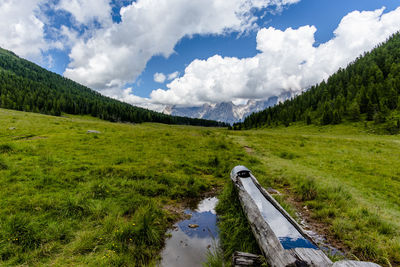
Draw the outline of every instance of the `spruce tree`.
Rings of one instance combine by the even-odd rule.
[[[360,119],[360,108],[357,102],[358,101],[352,101],[354,102],[350,105],[349,110],[349,115],[351,120],[354,121],[359,121]]]

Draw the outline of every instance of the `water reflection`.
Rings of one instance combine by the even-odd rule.
[[[302,236],[300,232],[267,200],[254,183],[251,178],[240,178],[245,190],[247,191],[256,204],[266,222],[267,222],[285,249],[298,248],[312,248],[317,249],[317,247],[311,242]]]
[[[164,249],[161,255],[162,259],[159,266],[167,267],[172,266],[176,267],[183,266],[189,266],[193,267],[198,266],[202,266],[202,264],[206,259],[206,254],[207,250],[213,243],[218,242],[218,230],[216,224],[216,218],[215,207],[218,199],[214,197],[205,199],[199,203],[198,207],[194,210],[187,209],[184,213],[191,214],[191,219],[181,221],[174,225],[174,230],[167,231],[172,235],[167,241]],[[189,227],[189,225],[194,226],[199,226],[194,228]]]

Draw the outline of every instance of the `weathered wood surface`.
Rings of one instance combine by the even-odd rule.
[[[301,234],[315,245],[317,246],[317,245],[314,241],[303,229],[287,212],[268,192],[268,191],[261,186],[256,178],[252,175],[250,176],[257,187],[267,200],[288,220],[300,233]]]
[[[262,262],[259,255],[255,255],[250,253],[240,252],[236,252],[233,254],[232,261],[232,266],[235,267],[245,267],[250,266],[255,267],[260,266]]]
[[[244,212],[248,220],[252,230],[254,236],[260,248],[267,260],[269,265],[273,267],[290,266],[296,266],[296,258],[290,254],[286,253],[280,242],[275,235],[270,227],[263,218],[256,204],[248,193],[244,189],[242,185],[241,186],[239,178],[236,183],[238,183],[237,186],[239,198],[241,204]]]
[[[344,261],[339,261],[334,263],[332,267],[379,267],[380,265],[374,263],[368,262],[355,261],[343,260]]]
[[[310,266],[328,266],[332,265],[332,263],[330,259],[324,254],[322,250],[318,250],[306,248],[297,248],[289,250],[291,254],[292,254],[300,260],[300,261],[305,262]]]
[[[373,263],[350,261],[341,261],[334,264],[323,252],[322,250],[309,248],[304,248],[284,249],[277,237],[263,217],[255,202],[245,189],[240,179],[235,171],[237,167],[231,171],[231,178],[237,191],[240,203],[247,218],[255,238],[269,265],[273,267],[298,266],[316,266],[339,267],[375,267],[379,265]],[[257,187],[265,198],[298,230],[300,234],[313,243],[315,243],[300,226],[280,205],[258,182],[256,178],[249,172],[250,178]]]

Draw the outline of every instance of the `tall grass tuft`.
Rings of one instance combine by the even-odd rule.
[[[220,230],[220,240],[221,246],[224,252],[224,258],[228,263],[232,254],[236,251],[251,252],[249,253],[260,254],[258,246],[253,236],[251,229],[243,212],[237,197],[234,186],[229,182],[224,188],[223,192],[219,195],[219,199],[216,210],[219,215],[218,225]]]
[[[158,246],[162,245],[162,238],[163,230],[159,226],[164,219],[164,215],[160,209],[156,208],[155,204],[151,203],[149,205],[142,207],[137,211],[137,215],[135,215],[135,219],[137,222],[137,228],[135,228],[135,241],[134,241],[137,245]]]
[[[104,199],[109,195],[111,194],[111,189],[109,185],[104,183],[105,182],[94,182],[96,183],[92,184],[90,190],[92,198],[97,199]]]
[[[230,265],[225,263],[223,250],[220,248],[218,244],[214,242],[212,246],[207,251],[206,255],[207,259],[205,263],[201,264],[204,266],[202,267],[228,267],[226,266]]]
[[[91,208],[91,203],[86,199],[75,197],[68,197],[67,200],[63,202],[61,206],[57,212],[62,216],[66,218],[73,218],[77,219],[77,218],[81,219],[81,218],[89,216],[92,213]]]
[[[14,151],[14,147],[12,145],[8,144],[1,144],[0,147],[0,153],[10,153]]]
[[[303,201],[313,200],[317,197],[319,189],[318,191],[318,189],[315,180],[310,178],[308,178],[298,184],[296,188],[296,191],[300,197]]]
[[[40,228],[39,224],[35,222],[30,220],[29,217],[22,213],[11,216],[1,223],[1,234],[6,242],[14,244],[21,247],[23,251],[33,249],[38,247],[41,241],[40,234],[42,229]]]
[[[3,170],[7,170],[9,167],[6,163],[4,159],[0,157],[0,171]]]

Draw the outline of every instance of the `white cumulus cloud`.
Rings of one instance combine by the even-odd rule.
[[[384,8],[373,11],[354,11],[344,17],[334,32],[334,37],[326,43],[315,46],[314,35],[317,29],[313,26],[304,26],[297,29],[289,28],[283,31],[270,27],[259,30],[257,37],[257,48],[259,52],[255,57],[241,59],[216,55],[206,60],[195,60],[188,65],[183,76],[174,80],[167,85],[167,89],[159,89],[151,92],[151,102],[155,103],[189,105],[198,105],[208,102],[214,103],[224,101],[238,101],[246,99],[260,99],[278,95],[288,91],[298,92],[327,78],[341,67],[344,67],[365,51],[370,50],[380,43],[384,41],[392,34],[400,30],[400,8],[383,15]]]
[[[163,73],[155,73],[154,76],[154,81],[160,83],[164,83],[167,78]]]
[[[278,9],[285,5],[295,3],[300,0],[190,0],[139,0],[121,9],[121,22],[96,30],[88,40],[79,40],[72,48],[70,55],[71,62],[65,72],[65,76],[95,89],[101,90],[116,87],[123,87],[126,83],[134,81],[144,69],[148,61],[155,55],[162,55],[167,57],[174,52],[174,48],[178,41],[184,37],[196,34],[223,34],[234,31],[241,32],[254,28],[256,19],[252,10],[273,6]],[[76,11],[70,10],[78,20],[85,21],[85,16]]]
[[[108,24],[112,23],[111,14],[111,8],[109,0],[61,0],[56,7],[56,9],[61,9],[66,11],[72,14],[77,22],[81,24],[85,24],[85,25],[93,23],[95,21],[102,24]]]
[[[41,59],[42,51],[46,50],[51,46],[46,41],[44,35],[44,24],[37,14],[40,11],[38,6],[41,1],[37,0],[24,1],[16,0],[0,0],[0,46],[6,49],[11,50],[21,56],[33,60],[37,61]]]
[[[173,80],[177,78],[179,76],[179,72],[177,71],[174,72],[169,74],[167,79],[169,80]]]
[[[226,95],[241,94],[240,89],[246,87],[248,80],[243,74],[249,69],[255,69],[258,65],[258,58],[242,59],[223,57],[217,55],[205,60],[195,60],[185,69],[185,73],[183,77],[176,79],[167,85],[170,90],[164,90],[160,89],[156,90],[151,93],[151,99],[155,102],[165,104],[198,105],[207,102],[220,102],[226,100]]]

